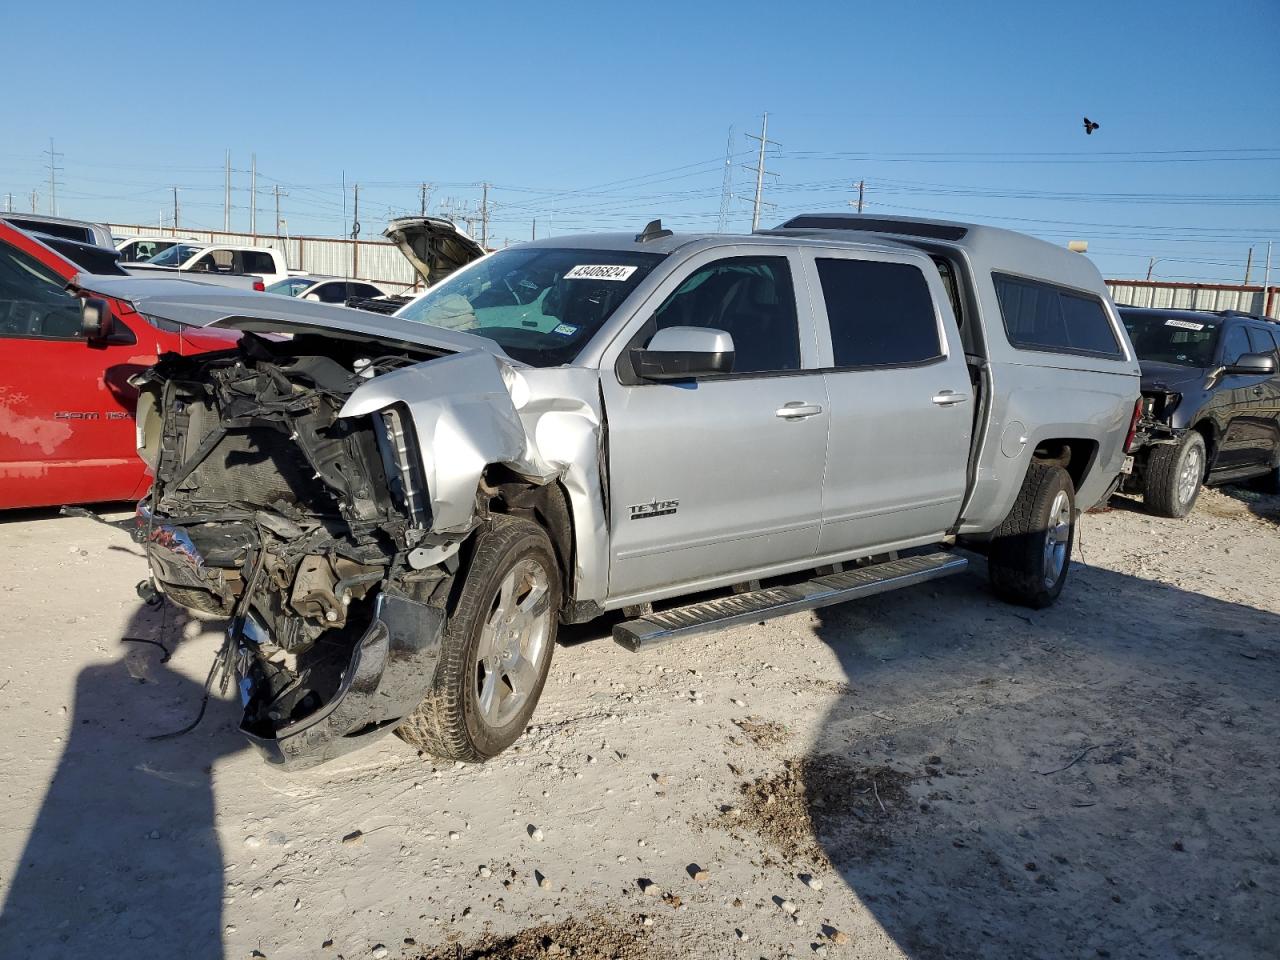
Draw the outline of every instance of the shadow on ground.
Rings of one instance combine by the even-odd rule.
[[[1276,704],[1280,683],[1280,616],[1079,564],[1057,606],[1042,612],[1004,606],[986,592],[984,562],[975,558],[971,573],[938,584],[821,611],[816,629],[835,651],[849,686],[827,717],[815,752],[801,763],[811,834],[843,879],[911,958],[1152,957],[1274,957],[1280,929],[1275,893],[1280,881],[1280,779],[1274,753],[1280,733]],[[832,815],[832,764],[848,789],[867,796]],[[894,801],[894,778],[907,789]]]
[[[120,642],[119,658],[107,665],[85,668],[77,678],[68,738],[0,910],[0,957],[208,957],[221,956],[223,863],[216,831],[211,769],[215,761],[245,747],[224,715],[228,704],[214,697],[202,725],[182,737],[156,741],[147,737],[184,727],[194,716],[201,700],[202,686],[171,668],[162,643],[169,651],[202,628],[174,606],[148,607],[140,604],[123,635],[157,643]]]

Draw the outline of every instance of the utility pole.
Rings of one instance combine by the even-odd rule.
[[[728,220],[730,203],[732,195],[732,152],[734,133],[734,127],[730,125],[726,146],[718,226],[718,232],[722,233],[726,232]]]
[[[251,155],[250,218],[250,232],[256,238],[257,233],[256,228],[256,153]]]
[[[229,148],[225,155],[224,200],[224,232],[230,232],[231,188],[231,156]]]
[[[860,214],[863,213],[864,181],[859,181],[857,185],[858,191],[858,198],[856,201],[852,200],[848,201],[848,206],[855,208],[856,212]]]
[[[356,182],[353,189],[354,196],[353,211],[353,221],[351,235],[353,241],[357,241],[361,227],[359,219],[359,186]],[[352,253],[349,277],[358,276],[359,266],[359,243],[353,243],[351,249]]]
[[[481,227],[481,249],[487,252],[488,248],[488,232],[489,212],[487,200],[487,196],[489,185],[486,181],[482,186]]]
[[[57,215],[57,204],[56,197],[57,175],[62,170],[57,161],[63,154],[54,149],[54,139],[50,137],[50,147],[45,153],[49,160],[49,184],[50,190],[49,213],[55,216]]]
[[[1253,252],[1253,247],[1249,247],[1244,275],[1244,286],[1249,284]]]
[[[178,194],[178,186],[173,186],[173,226],[175,234],[180,225],[180,212]]]
[[[1265,267],[1264,272],[1262,312],[1264,316],[1270,316],[1270,294],[1269,290],[1272,249],[1272,242],[1268,241]]]
[[[763,179],[766,173],[765,166],[765,154],[767,145],[772,142],[776,147],[782,144],[767,139],[767,111],[762,118],[762,132],[759,137],[749,134],[745,135],[750,138],[759,140],[760,144],[757,167],[752,168],[756,173],[756,182],[753,206],[752,232],[758,231],[761,207],[764,203],[762,198],[763,188]]]
[[[420,183],[420,215],[425,217],[427,212],[429,197],[432,189],[432,185],[426,182]]]
[[[31,211],[33,214],[37,212],[37,192],[34,188],[31,192],[30,202],[31,200]]]
[[[536,241],[537,236],[536,229],[537,222],[536,217],[532,220],[531,240]]]
[[[1153,269],[1157,258],[1151,257],[1149,259],[1149,263],[1146,278],[1147,281],[1151,281]]]
[[[279,184],[276,184],[273,189],[275,200],[275,207],[276,229],[275,233],[277,237],[281,237],[280,196],[288,196],[287,192],[282,191]]]

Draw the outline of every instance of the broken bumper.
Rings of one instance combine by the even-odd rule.
[[[270,737],[249,731],[242,722],[241,732],[258,748],[268,762],[286,769],[301,769],[314,766],[361,747],[394,729],[421,701],[434,680],[444,622],[444,611],[386,591],[376,598],[372,623],[354,647],[336,695],[313,713],[298,721],[278,726]],[[251,676],[241,677],[241,695],[246,704],[254,695]],[[251,629],[232,639],[242,644],[254,643]]]

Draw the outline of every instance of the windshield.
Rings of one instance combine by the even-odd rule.
[[[1156,314],[1138,314],[1121,310],[1121,317],[1140,360],[1166,363],[1206,369],[1212,364],[1218,332],[1217,317],[1196,315],[1180,316]]]
[[[570,362],[646,275],[664,258],[659,254],[602,250],[537,247],[518,247],[493,254],[445,280],[395,313],[400,318],[487,337],[497,342],[512,357],[535,366],[554,366]]]
[[[294,297],[298,296],[317,281],[310,278],[289,277],[271,284],[265,288],[265,292]]]
[[[180,266],[193,255],[199,252],[202,248],[180,243],[172,246],[151,258],[146,262],[157,265],[168,266]]]

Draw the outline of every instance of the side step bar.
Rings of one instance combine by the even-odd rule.
[[[948,553],[936,553],[911,556],[814,578],[798,584],[764,588],[654,613],[616,625],[613,630],[613,640],[633,652],[667,641],[882,593],[961,572],[969,565],[967,559]]]

